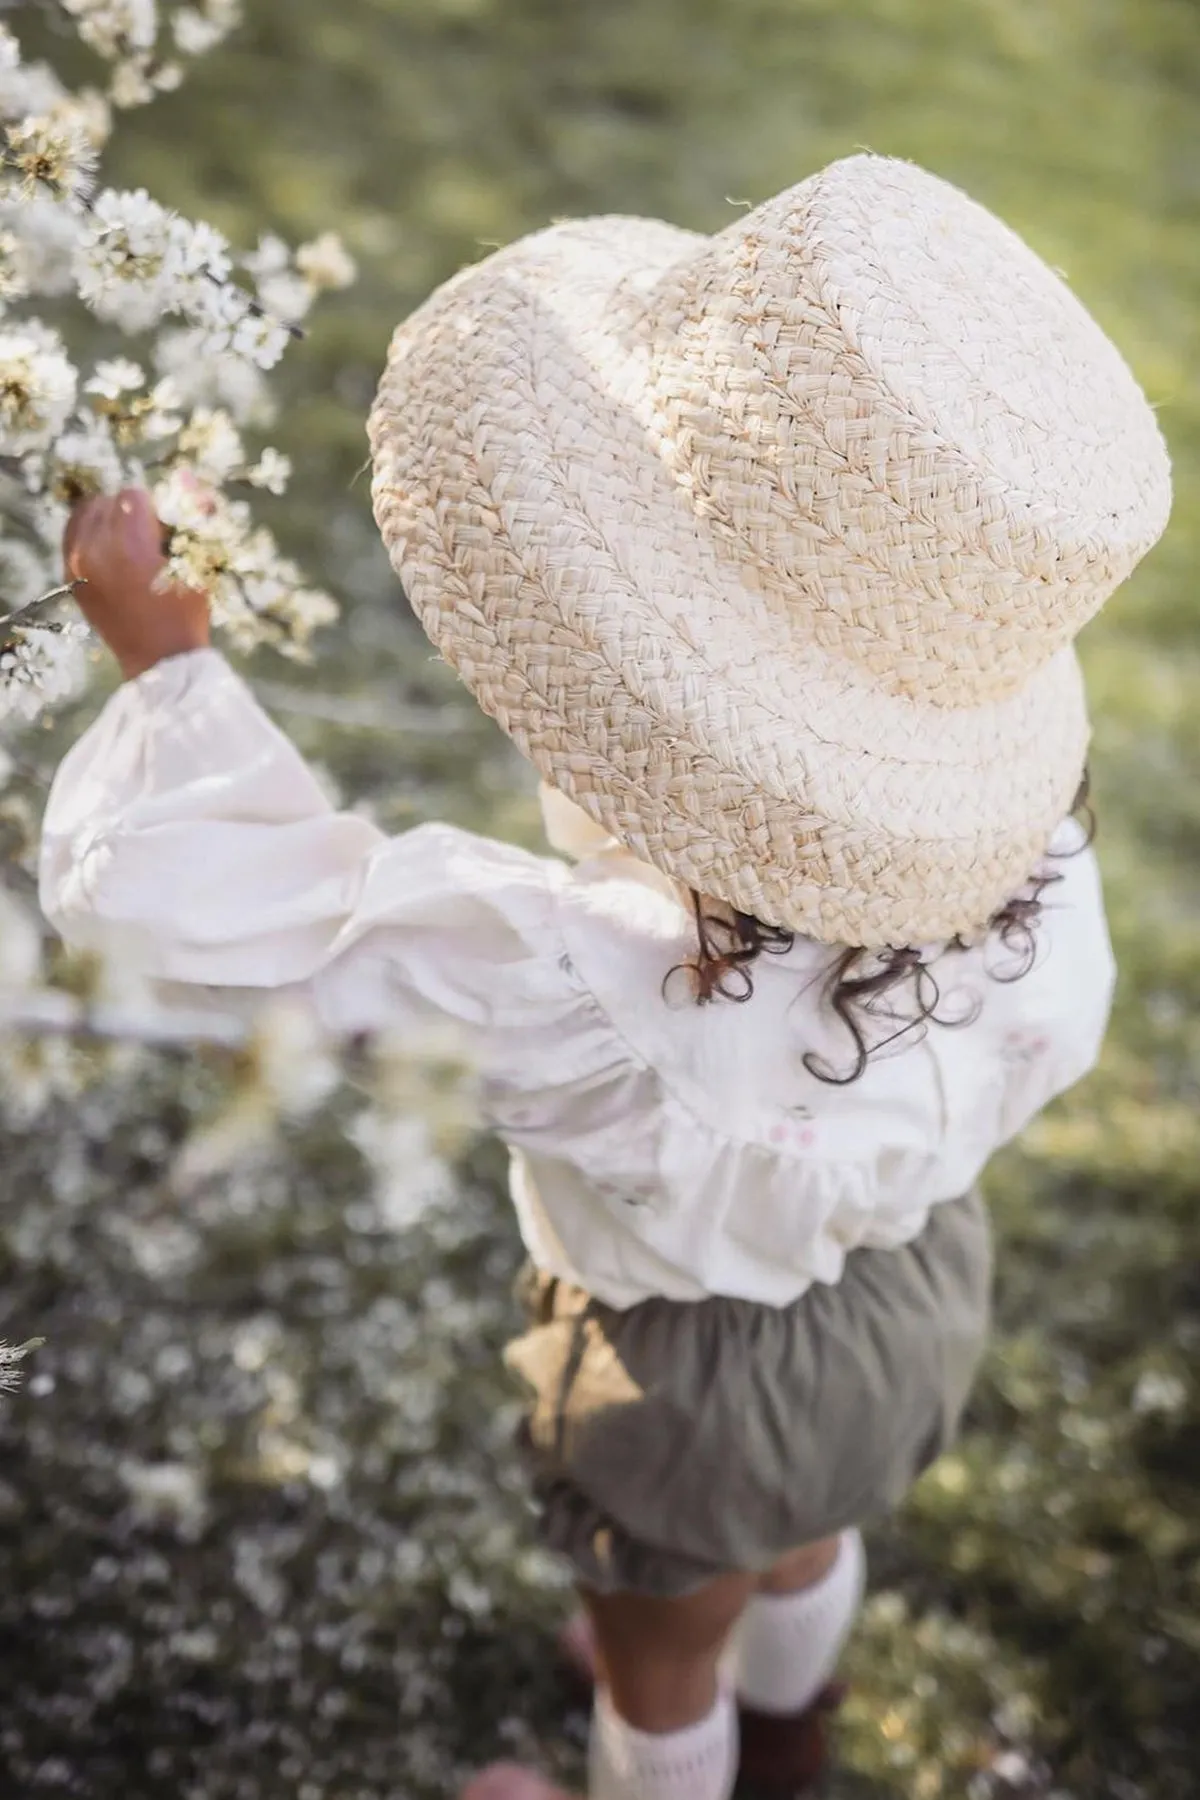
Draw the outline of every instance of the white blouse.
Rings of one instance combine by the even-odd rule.
[[[483,1071],[490,1121],[512,1151],[512,1191],[524,1239],[534,1262],[621,1308],[652,1294],[687,1300],[718,1292],[782,1306],[815,1282],[836,1282],[852,1247],[901,1245],[919,1234],[932,1206],[967,1192],[992,1152],[1094,1064],[1105,1028],[1114,976],[1096,861],[1088,850],[1054,864],[1063,879],[1047,890],[1035,968],[1009,985],[984,970],[1013,964],[996,946],[928,955],[946,1009],[967,1023],[909,1031],[845,1088],[821,1083],[802,1063],[810,1051],[844,1072],[853,1062],[851,1039],[821,997],[833,952],[801,937],[788,954],[760,958],[751,1002],[696,1005],[684,981],[663,981],[695,948],[689,912],[672,883],[596,833],[576,867],[435,823],[390,839],[363,818],[334,809],[299,755],[215,651],[176,657],[122,688],[61,765],[46,812],[41,880],[44,911],[69,942],[122,951],[151,979],[221,990],[295,990],[335,1033],[450,1019],[468,1028]],[[554,800],[550,822],[559,828],[573,809]]]

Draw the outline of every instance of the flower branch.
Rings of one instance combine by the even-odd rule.
[[[0,24],[0,561],[4,636],[0,646],[0,721],[28,719],[80,686],[86,666],[86,632],[72,620],[46,616],[63,595],[59,542],[69,510],[82,499],[133,485],[147,486],[169,531],[169,576],[210,591],[217,626],[241,649],[267,642],[287,654],[304,655],[312,632],[337,615],[333,601],[310,586],[255,517],[248,491],[284,492],[291,472],[286,458],[268,447],[250,455],[241,436],[270,418],[267,376],[302,331],[300,321],[318,296],[351,282],[355,267],[332,233],[292,252],[274,235],[240,256],[215,226],[184,218],[146,193],[97,186],[100,157],[113,126],[109,101],[93,92],[70,93],[45,64],[25,64],[13,34]],[[165,29],[188,56],[203,53],[236,23],[237,8],[218,0],[166,12],[150,0],[62,0],[62,11],[92,48],[112,65],[148,67]],[[139,342],[139,357],[110,357],[89,368],[79,366],[58,319],[68,300]],[[43,300],[55,301],[55,324],[46,319]],[[211,497],[203,509],[194,500],[197,485]]]

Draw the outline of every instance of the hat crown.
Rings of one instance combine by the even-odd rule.
[[[904,164],[857,157],[827,170],[706,240],[661,221],[606,218],[553,226],[458,274],[398,329],[371,421],[375,509],[395,566],[430,637],[543,776],[618,840],[667,875],[759,918],[844,946],[923,944],[977,931],[1026,883],[1076,793],[1089,739],[1083,683],[1068,641],[1162,530],[1169,505],[1169,466],[1153,415],[1120,358],[1065,287],[1012,233],[943,183]]]
[[[1010,229],[950,185],[908,164],[866,155],[838,163],[752,212],[665,273],[644,317],[652,375],[646,390],[647,420],[661,454],[728,556],[738,560],[769,606],[794,610],[802,633],[866,666],[886,687],[956,707],[1010,693],[1071,640],[1162,532],[1170,506],[1169,461],[1154,416],[1123,359],[1064,283]]]

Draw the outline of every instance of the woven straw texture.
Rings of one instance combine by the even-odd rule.
[[[1119,354],[1064,284],[1008,228],[952,187],[909,164],[863,155],[833,165],[709,239],[654,221],[610,217],[556,226],[500,252],[443,285],[397,332],[371,420],[376,515],[397,572],[428,636],[541,773],[636,853],[681,881],[758,917],[834,944],[923,945],[977,930],[1026,882],[1074,798],[1089,734],[1073,638],[1162,533],[1170,507],[1169,460],[1152,412]]]

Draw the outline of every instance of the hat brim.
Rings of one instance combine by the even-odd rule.
[[[404,588],[429,637],[537,769],[604,828],[666,873],[755,917],[833,943],[873,947],[933,943],[978,930],[1027,881],[1071,802],[1082,772],[1089,734],[1080,672],[1072,649],[1059,650],[1021,689],[984,705],[946,708],[882,688],[862,666],[828,651],[755,582],[752,564],[729,550],[666,459],[656,433],[641,316],[660,276],[708,241],[656,222],[621,219],[554,227],[460,274],[398,330],[371,419],[376,517]]]

